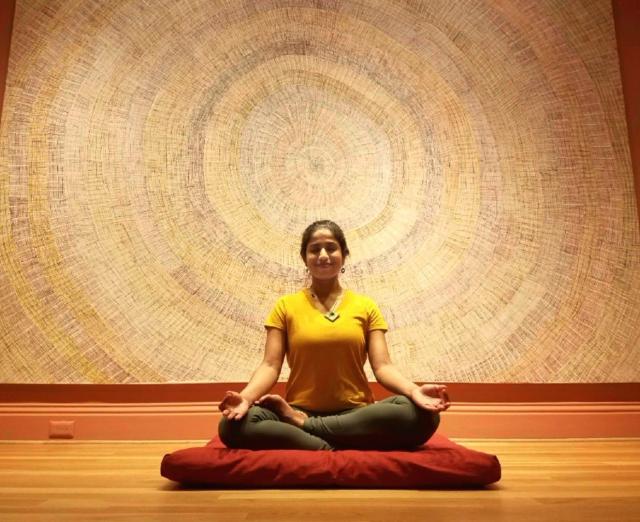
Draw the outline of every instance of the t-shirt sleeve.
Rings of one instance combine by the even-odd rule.
[[[369,300],[368,323],[368,331],[379,330],[388,331],[388,326],[377,304],[373,300]]]
[[[285,331],[286,329],[286,309],[284,299],[283,297],[280,297],[269,314],[266,319],[264,323],[265,328],[273,327]]]

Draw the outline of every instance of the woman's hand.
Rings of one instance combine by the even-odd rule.
[[[450,404],[449,398],[446,387],[447,386],[434,384],[425,384],[415,387],[412,391],[410,397],[415,404],[421,408],[431,411],[440,412],[449,408]]]
[[[240,420],[247,412],[251,405],[240,393],[233,391],[227,391],[219,406],[220,410],[225,417],[230,420]]]

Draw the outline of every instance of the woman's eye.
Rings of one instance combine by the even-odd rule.
[[[322,251],[323,247],[327,253],[332,253],[338,250],[338,246],[336,245],[329,245],[322,247],[318,246],[311,247],[308,249],[308,253],[316,255],[318,254]]]

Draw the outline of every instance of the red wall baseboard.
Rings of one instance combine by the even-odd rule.
[[[214,437],[221,416],[215,403],[100,404],[96,403],[61,404],[41,403],[0,403],[0,440],[35,440],[60,439],[91,440],[206,440]],[[640,402],[610,403],[458,403],[442,415],[441,432],[453,438],[561,438],[640,437]]]
[[[221,399],[226,390],[241,390],[246,383],[182,383],[148,384],[0,384],[0,403],[21,402],[64,403],[98,402],[111,403],[154,403],[213,402]],[[640,382],[633,383],[445,383],[454,402],[502,403],[555,402],[628,402],[640,401]],[[381,399],[392,394],[375,382],[370,384],[376,399]],[[285,383],[276,383],[273,392],[284,394]]]
[[[215,435],[220,417],[216,404],[226,389],[239,389],[243,385],[235,383],[217,384],[107,385],[30,385],[0,384],[0,440],[46,440],[52,438],[87,440],[205,440]],[[470,384],[451,383],[449,387],[453,401],[451,409],[442,415],[441,432],[453,438],[547,438],[640,437],[640,383],[598,384]],[[375,383],[373,387],[378,399],[389,394]],[[278,384],[275,391],[282,392],[283,384]]]

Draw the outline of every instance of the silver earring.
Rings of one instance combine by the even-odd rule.
[[[345,274],[343,273],[345,273],[345,269],[343,266],[341,269],[341,273]]]

